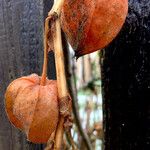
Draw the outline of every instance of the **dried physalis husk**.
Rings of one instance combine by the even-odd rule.
[[[56,80],[48,80],[47,78],[44,86],[40,84],[41,77],[40,77],[36,74],[32,74],[32,75],[19,78],[13,81],[8,87],[6,91],[5,97],[6,103],[5,101],[7,115],[10,121],[16,127],[22,130],[26,133],[28,140],[33,142],[34,143],[46,143],[53,132],[55,131],[58,121],[59,112],[57,95],[57,85]]]
[[[65,32],[68,40],[71,45],[75,51],[75,55],[78,57],[95,51],[103,48],[111,42],[116,36],[120,30],[125,20],[127,14],[128,8],[128,0],[65,0],[64,3],[62,10],[61,17],[61,23],[63,31]]]

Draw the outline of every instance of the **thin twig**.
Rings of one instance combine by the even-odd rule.
[[[83,129],[81,123],[79,114],[78,109],[77,100],[78,102],[77,95],[77,89],[75,80],[74,75],[75,77],[74,67],[74,65],[72,70],[72,68],[70,64],[71,64],[70,60],[70,56],[69,49],[67,43],[66,37],[65,37],[64,33],[62,33],[63,41],[63,46],[65,54],[65,67],[68,84],[69,90],[69,92],[72,98],[72,107],[75,120],[75,122],[77,126],[79,132],[82,138],[87,150],[92,150],[92,146],[89,138],[88,137],[88,136],[84,130]]]
[[[47,61],[48,47],[48,34],[49,28],[48,21],[46,18],[45,23],[44,38],[44,58],[43,69],[42,73],[41,80],[40,84],[43,85],[45,85],[47,73]]]

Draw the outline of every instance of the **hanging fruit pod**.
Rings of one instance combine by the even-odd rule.
[[[24,77],[19,78],[13,81],[8,87],[6,91],[5,98],[5,105],[7,114],[10,121],[14,126],[22,130],[26,133],[28,140],[33,142],[34,143],[46,143],[48,140],[51,134],[55,131],[58,121],[59,112],[57,97],[57,84],[55,80],[50,80],[46,79],[45,85],[40,85],[40,83],[41,77],[40,77],[36,74],[32,74],[32,75]]]
[[[95,51],[103,48],[111,42],[116,36],[120,30],[125,20],[127,14],[128,8],[128,0],[64,0],[64,4],[62,9],[61,18],[61,22],[63,31],[65,32],[69,42],[75,51],[75,55],[78,57]]]
[[[37,74],[30,74],[32,75],[22,77],[15,80],[7,87],[5,95],[5,106],[6,112],[11,123],[16,127],[20,129],[26,133],[28,140],[34,143],[47,143],[48,140],[55,131],[58,123],[59,117],[58,95],[57,88],[57,81],[55,80],[49,80],[46,78],[47,74],[47,56],[49,47],[48,44],[49,22],[48,20],[45,21],[44,48],[44,58],[42,76],[38,76]]]

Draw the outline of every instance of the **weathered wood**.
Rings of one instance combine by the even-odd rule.
[[[54,79],[55,81],[56,77],[56,72],[55,63],[54,52],[52,51],[51,50],[48,54],[48,72],[47,72],[49,80],[50,79]],[[45,20],[48,14],[48,13],[50,10],[53,4],[53,0],[43,0],[43,14],[44,18],[43,19]]]
[[[5,150],[27,150],[29,149],[40,150],[44,149],[42,145],[35,145],[31,143],[27,142],[26,137],[18,130],[11,125],[8,120],[4,108],[4,95],[6,88],[11,81],[23,75],[27,75],[34,72],[40,74],[41,74],[42,68],[41,70],[43,58],[43,39],[42,41],[43,31],[43,1],[39,0],[27,0],[29,1],[21,0],[0,0],[0,149]]]
[[[150,1],[148,0],[137,1],[133,0],[129,0],[129,13],[125,24],[122,30],[119,35],[104,51],[104,56],[101,60],[102,68],[102,79],[104,107],[104,124],[105,138],[104,142],[105,146],[105,150],[149,150],[150,146]]]

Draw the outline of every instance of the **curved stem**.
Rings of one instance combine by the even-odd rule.
[[[46,18],[45,23],[44,39],[44,59],[43,68],[41,80],[40,85],[44,86],[46,84],[47,68],[47,63],[48,59],[47,61],[48,46],[48,38],[49,26],[49,22],[52,16],[51,13],[52,15],[55,11],[59,16],[60,14],[61,8],[64,1],[65,0],[59,0],[55,1],[53,6],[50,12],[49,13],[49,17]]]
[[[44,86],[46,83],[47,69],[47,60],[48,46],[48,38],[49,24],[49,19],[47,19],[45,20],[45,24],[44,39],[44,57],[43,68],[41,80],[40,85]]]
[[[78,129],[79,133],[81,136],[83,140],[84,144],[85,145],[87,150],[92,150],[92,146],[89,138],[87,134],[83,129],[80,118],[78,110],[79,109],[78,106],[77,101],[78,103],[77,93],[77,89],[75,79],[75,69],[74,71],[75,67],[73,62],[73,66],[69,65],[71,64],[69,57],[70,59],[69,47],[68,47],[66,38],[64,33],[62,32],[63,47],[65,55],[65,64],[67,79],[68,86],[69,88],[69,92],[72,99],[72,108],[73,112],[76,125]]]

